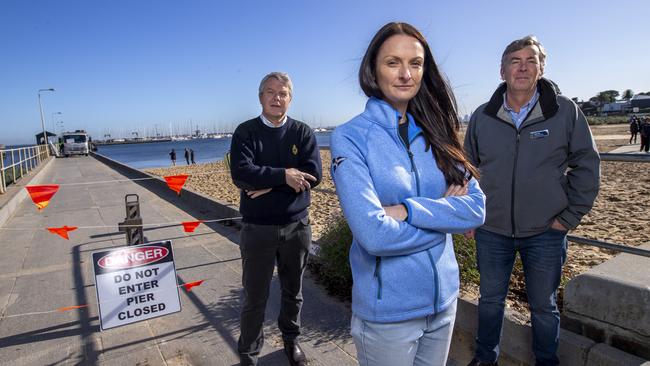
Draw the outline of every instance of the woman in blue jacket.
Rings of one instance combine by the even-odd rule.
[[[379,30],[371,42],[362,61],[359,74],[361,87],[369,98],[364,112],[336,129],[331,138],[332,174],[341,205],[354,237],[350,253],[350,262],[354,280],[352,300],[353,315],[351,329],[361,365],[445,365],[452,334],[459,284],[459,274],[450,233],[462,233],[481,225],[484,220],[485,197],[476,180],[478,173],[465,157],[458,135],[459,124],[453,93],[439,71],[426,41],[418,30],[406,23],[389,23]]]

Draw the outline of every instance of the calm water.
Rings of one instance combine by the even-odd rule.
[[[225,154],[230,148],[231,138],[222,138],[220,139],[197,139],[193,140],[135,144],[129,144],[98,146],[98,153],[135,168],[139,169],[170,166],[171,162],[169,154],[172,148],[176,151],[177,165],[182,165],[186,164],[184,156],[184,148],[194,149],[196,163],[202,163],[213,162],[223,160]],[[330,133],[317,133],[316,136],[319,146],[329,146]]]
[[[12,161],[18,163],[21,159],[25,159],[28,157],[24,151],[19,153],[18,151],[13,151],[2,154],[3,162],[3,166],[6,167],[12,164]],[[3,148],[7,150],[23,147],[28,147],[34,145],[8,145]],[[23,169],[27,169],[27,164],[26,161],[23,165]],[[19,169],[19,166],[16,166],[16,169]],[[11,159],[13,154],[13,160]]]

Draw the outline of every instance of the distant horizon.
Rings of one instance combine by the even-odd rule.
[[[270,71],[287,71],[294,83],[294,97],[288,114],[314,127],[335,127],[363,111],[366,99],[357,82],[358,67],[370,40],[380,27],[390,21],[405,21],[417,27],[427,39],[439,69],[448,79],[458,103],[458,114],[464,118],[489,99],[500,82],[500,55],[510,41],[534,33],[548,52],[545,76],[557,83],[565,96],[587,100],[601,91],[631,89],[636,93],[650,91],[650,73],[645,70],[650,53],[644,41],[650,38],[650,29],[644,26],[650,13],[650,1],[626,0],[613,4],[604,0],[548,1],[542,6],[507,0],[491,3],[464,0],[442,3],[419,0],[400,3],[398,12],[394,0],[303,2],[289,0],[224,3],[205,1],[184,3],[168,0],[115,0],[110,2],[10,0],[0,3],[0,42],[7,57],[0,58],[0,119],[2,126],[0,144],[30,144],[41,129],[38,90],[55,88],[40,94],[46,131],[86,129],[93,137],[144,135],[187,133],[192,130],[231,132],[240,123],[261,113],[257,93],[260,79]]]

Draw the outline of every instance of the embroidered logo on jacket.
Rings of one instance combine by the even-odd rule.
[[[332,172],[335,172],[337,168],[343,161],[347,159],[348,158],[342,157],[337,157],[332,159]]]
[[[530,139],[540,139],[549,136],[549,130],[547,129],[543,129],[545,130],[542,130],[530,132]]]
[[[297,155],[298,153],[298,149],[296,145],[295,144],[292,146],[292,150],[291,150],[293,155]]]

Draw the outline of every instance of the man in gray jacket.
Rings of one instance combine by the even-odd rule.
[[[523,264],[533,333],[533,348],[537,365],[559,365],[556,353],[558,347],[560,318],[556,303],[556,294],[567,252],[566,232],[576,227],[583,216],[589,212],[598,193],[600,170],[599,156],[585,117],[575,103],[560,94],[559,89],[552,81],[543,78],[546,54],[543,47],[534,36],[528,36],[508,44],[501,58],[501,77],[505,82],[498,87],[489,102],[479,107],[472,116],[465,138],[465,149],[472,163],[480,169],[480,184],[486,195],[486,223],[468,236],[475,236],[480,277],[479,321],[475,357],[469,365],[494,365],[497,361],[508,285],[517,251]]]

